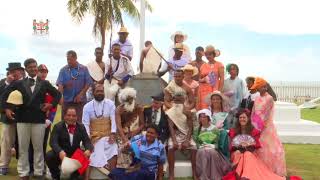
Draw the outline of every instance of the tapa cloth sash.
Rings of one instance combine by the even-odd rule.
[[[186,115],[183,112],[183,105],[181,104],[173,104],[173,107],[168,110],[165,112],[175,125],[181,133],[187,135],[189,128],[188,129],[187,119]]]
[[[110,117],[102,117],[98,118],[92,119],[90,121],[90,137],[93,144],[103,137],[109,136],[111,133],[111,122]]]

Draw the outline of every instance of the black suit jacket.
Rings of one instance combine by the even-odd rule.
[[[45,80],[42,80],[38,77],[36,83],[33,93],[29,85],[29,78],[22,79],[14,82],[6,89],[1,101],[3,109],[10,108],[10,104],[6,103],[7,98],[12,91],[17,90],[21,92],[23,96],[23,104],[15,111],[17,122],[30,123],[44,123],[46,118],[46,113],[41,110],[42,106],[45,102],[46,93],[49,93],[54,99],[52,103],[53,107],[57,105],[61,97],[60,92],[56,88],[52,86],[50,82]]]
[[[65,121],[61,121],[55,125],[51,134],[50,141],[50,145],[53,151],[58,154],[62,150],[66,153],[68,157],[72,156],[76,149],[80,148],[80,143],[81,141],[85,148],[87,150],[93,151],[93,146],[90,140],[85,128],[83,124],[76,123],[76,127],[73,139],[72,146],[70,143],[70,138],[67,127]]]
[[[161,112],[161,116],[160,121],[158,125],[159,131],[160,129],[159,139],[163,144],[169,137],[169,131],[168,120],[167,116],[164,111],[162,107],[160,110]],[[144,109],[145,127],[146,127],[151,124],[152,124],[152,107],[147,107],[145,108]]]
[[[0,122],[7,123],[5,124],[10,124],[16,122],[13,120],[9,120],[6,116],[3,108],[2,107],[1,102],[0,104],[0,114],[1,112]],[[4,94],[7,88],[8,87],[10,86],[5,83],[6,79],[5,77],[4,79],[0,80],[0,102],[2,101],[3,97]],[[11,109],[14,107],[10,107]]]

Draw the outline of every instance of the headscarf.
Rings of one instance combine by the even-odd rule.
[[[254,83],[251,87],[250,90],[256,90],[267,85],[267,81],[262,78],[258,77],[256,77]]]

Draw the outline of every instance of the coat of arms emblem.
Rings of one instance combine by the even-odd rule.
[[[46,21],[43,21],[41,20],[37,22],[37,21],[35,18],[33,21],[33,34],[36,35],[48,35],[49,33],[49,21],[47,18]]]

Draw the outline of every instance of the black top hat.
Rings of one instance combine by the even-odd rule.
[[[162,92],[154,96],[151,96],[152,99],[158,101],[162,101],[163,103],[164,99],[164,93]]]
[[[20,62],[11,62],[13,63],[8,63],[8,68],[5,70],[9,71],[13,70],[20,69],[24,70],[24,68],[22,67]]]

